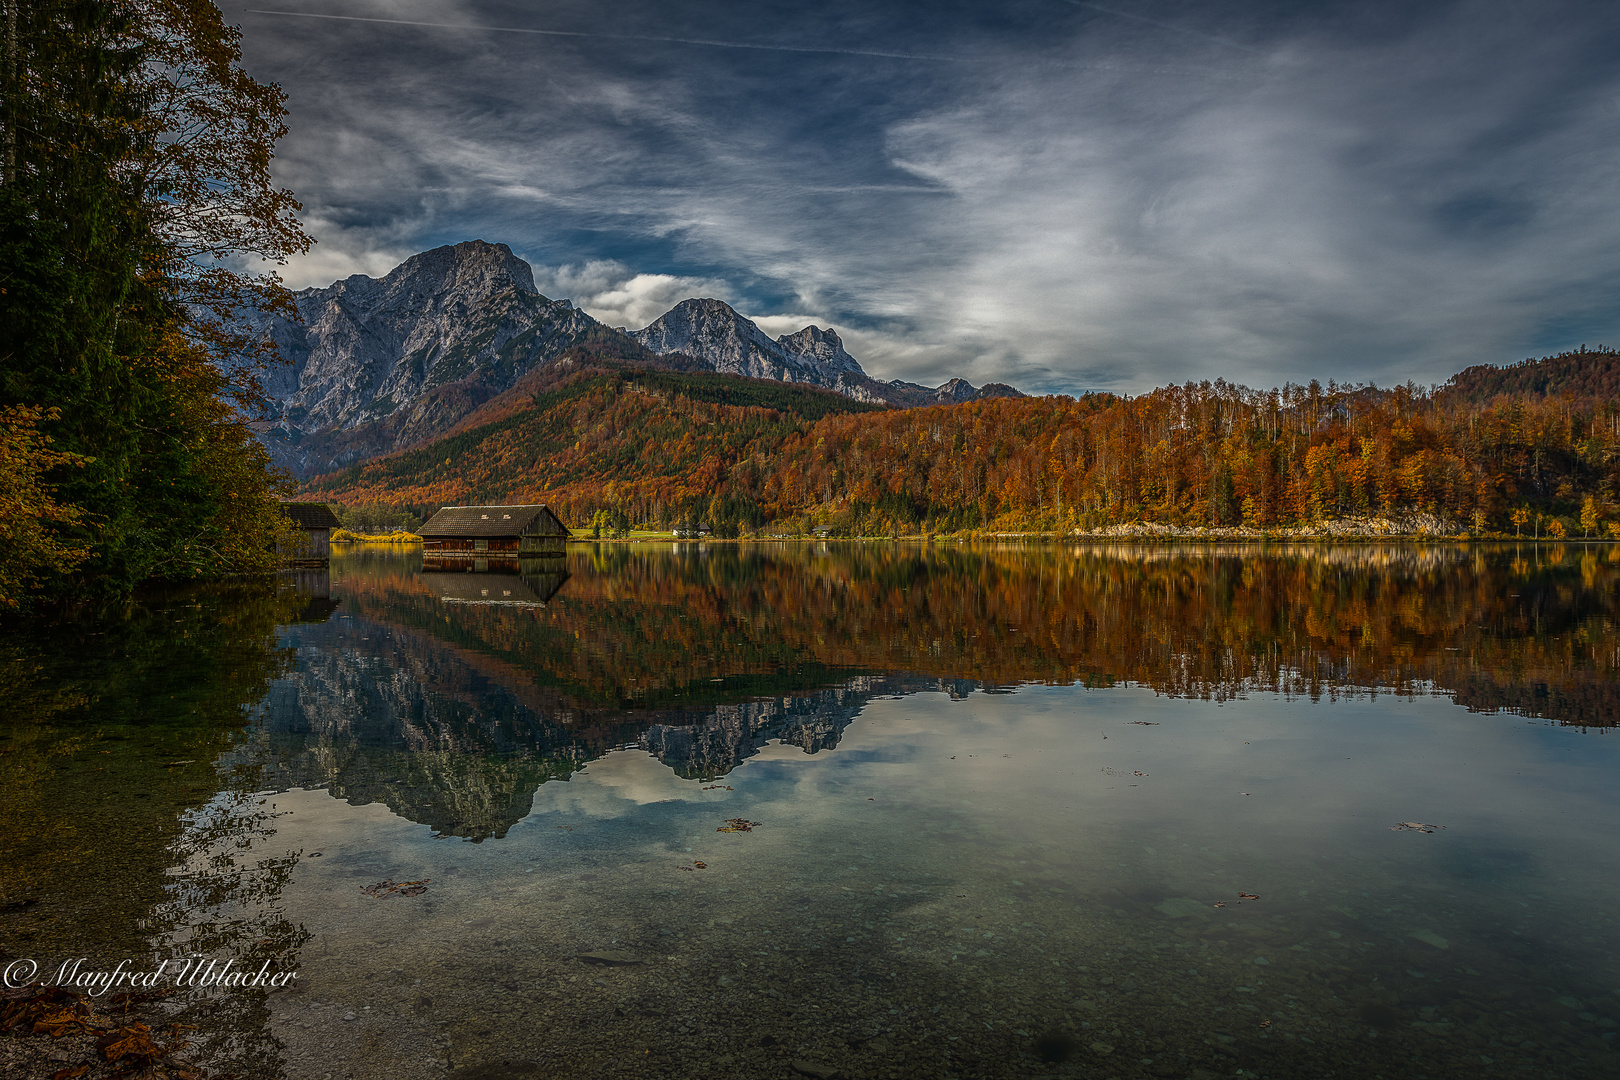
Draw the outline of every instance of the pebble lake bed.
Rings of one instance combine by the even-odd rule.
[[[147,628],[137,693],[103,693],[101,712],[71,700],[50,715],[68,749],[6,737],[37,758],[40,804],[103,779],[105,828],[19,861],[27,904],[1,915],[6,956],[208,954],[297,970],[288,989],[176,993],[155,1006],[196,1028],[185,1056],[213,1072],[284,1078],[729,1077],[1607,1077],[1619,1073],[1620,744],[1613,738],[1617,563],[1606,548],[1113,549],[857,550],[836,545],[707,549],[692,544],[572,550],[544,600],[502,601],[503,581],[443,587],[401,554],[343,558],[264,617],[273,661],[231,698],[186,703],[188,721],[144,718],[165,678],[205,694],[201,648],[229,649],[212,685],[252,665],[245,639],[158,641],[158,626],[214,625],[242,602],[167,598]],[[139,886],[116,912],[85,893],[99,859]],[[110,785],[108,757],[130,758]]]

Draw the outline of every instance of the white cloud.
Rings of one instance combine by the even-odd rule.
[[[305,231],[317,241],[307,254],[290,259],[287,266],[278,269],[285,283],[294,290],[312,287],[323,287],[355,274],[381,277],[416,252],[415,247],[397,236],[378,235],[379,230],[345,229],[320,218],[306,216]]]
[[[771,337],[775,338],[796,333],[812,325],[825,329],[830,328],[836,329],[831,320],[816,316],[797,314],[780,314],[778,315],[748,315],[750,319]],[[839,330],[840,339],[844,334]]]
[[[1035,389],[1142,389],[1171,380],[1224,376],[1260,385],[1316,377],[1438,380],[1464,364],[1517,359],[1550,343],[1611,340],[1620,332],[1612,300],[1620,279],[1620,221],[1609,178],[1620,172],[1612,33],[1573,6],[1536,10],[1485,0],[1450,5],[1294,12],[1267,26],[1245,5],[1204,5],[1173,21],[1178,32],[1063,6],[1005,14],[1029,22],[1023,38],[943,13],[904,48],[947,51],[927,37],[955,29],[981,63],[929,67],[863,62],[809,77],[742,58],[651,47],[611,58],[591,47],[481,34],[275,25],[266,74],[292,91],[294,134],[277,160],[278,176],[308,201],[320,246],[286,275],[297,284],[322,284],[349,272],[382,272],[413,251],[476,236],[531,253],[540,288],[611,324],[638,329],[687,296],[715,296],[750,314],[773,335],[830,323],[872,375],[936,384],[953,375]],[[828,28],[914,25],[898,6],[828,4],[802,16]],[[624,18],[663,32],[666,9],[628,0]],[[754,20],[750,6],[715,8],[716,22]],[[391,43],[369,54],[349,47],[361,40]],[[1204,40],[1213,37],[1252,44],[1252,53]],[[585,7],[555,13],[591,25]]]
[[[729,301],[735,292],[726,281],[719,279],[658,274],[638,273],[615,261],[597,260],[578,266],[534,267],[536,284],[543,294],[553,299],[570,299],[576,307],[607,325],[634,330],[643,328],[683,300],[695,297],[710,297]]]

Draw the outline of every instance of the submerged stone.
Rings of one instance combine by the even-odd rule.
[[[1178,897],[1165,900],[1155,905],[1155,910],[1169,918],[1176,919],[1192,917],[1202,917],[1208,914],[1209,905],[1187,897]]]

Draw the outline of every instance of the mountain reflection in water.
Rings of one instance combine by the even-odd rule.
[[[1023,683],[1144,686],[1171,696],[1226,700],[1261,691],[1301,697],[1444,693],[1471,710],[1504,710],[1578,726],[1613,726],[1620,718],[1620,638],[1615,611],[1620,548],[1403,546],[1182,548],[1132,545],[979,548],[827,545],[682,545],[602,545],[485,573],[419,566],[419,558],[371,552],[338,560],[333,571],[334,618],[288,626],[284,642],[297,650],[297,671],[273,685],[234,761],[259,766],[265,787],[324,786],[355,805],[377,802],[446,836],[498,838],[530,812],[536,788],[616,749],[642,748],[683,778],[717,779],[775,739],[813,753],[836,745],[843,730],[871,698],[938,688],[954,695]]]
[[[331,572],[152,592],[119,613],[25,626],[0,637],[0,950],[43,959],[192,955],[298,965],[297,991],[176,996],[200,1061],[248,1079],[494,1075],[779,1077],[798,1059],[852,1076],[992,1078],[1043,1075],[1319,1077],[1327,1060],[1345,1076],[1615,1076],[1617,808],[1620,548],[1580,545],[1249,546],[585,545],[545,564],[425,569],[416,554],[359,551],[336,558]],[[430,883],[419,895],[367,893],[386,881]]]

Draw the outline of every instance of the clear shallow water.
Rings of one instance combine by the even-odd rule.
[[[794,1060],[856,1076],[1613,1076],[1620,1011],[1616,867],[1615,563],[1606,549],[1033,550],[925,553],[889,548],[695,549],[586,548],[542,574],[421,576],[408,558],[357,557],[283,595],[262,671],[245,645],[230,651],[241,725],[210,728],[201,705],[175,735],[206,744],[218,793],[198,811],[167,810],[177,829],[139,867],[161,862],[168,890],[134,930],[166,948],[276,954],[299,969],[298,991],[220,1003],[206,1016],[252,1073],[294,1076],[788,1076]],[[98,942],[83,918],[9,922],[9,951]],[[150,697],[129,694],[123,721],[154,742]],[[427,882],[420,894],[367,895],[378,881]],[[199,660],[173,671],[197,692]],[[240,598],[209,609],[245,620]]]

